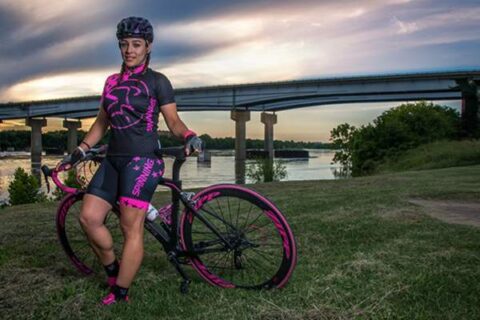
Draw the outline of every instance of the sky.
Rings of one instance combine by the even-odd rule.
[[[167,75],[175,88],[319,78],[340,76],[480,69],[480,1],[426,0],[256,0],[230,1],[226,0],[178,1],[140,0],[135,1],[61,0],[0,0],[0,102],[35,100],[100,94],[107,76],[118,71],[121,63],[115,32],[118,21],[127,16],[144,16],[153,24],[155,35],[151,67]],[[275,139],[326,141],[332,128],[343,122],[359,125],[370,122],[385,110],[400,103],[378,103],[313,107],[277,112],[278,123],[275,127]],[[218,137],[234,135],[234,124],[228,112],[183,112],[180,117],[195,131]],[[251,121],[247,123],[247,138],[262,138],[264,129],[257,114],[252,114]],[[0,129],[22,128],[23,121],[6,121],[0,125]],[[61,120],[48,119],[48,131],[60,127]],[[441,103],[458,108],[459,101],[447,101]],[[87,130],[92,121],[83,121],[83,128]]]

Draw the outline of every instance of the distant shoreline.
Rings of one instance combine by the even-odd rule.
[[[4,159],[27,159],[31,157],[31,153],[27,151],[0,151],[0,161]],[[235,150],[231,149],[213,149],[208,151],[212,152],[212,156],[220,157],[225,156],[234,156]],[[318,149],[304,148],[303,150],[311,151],[334,152],[337,150],[333,149]],[[64,155],[59,155],[51,154],[47,155],[44,150],[42,153],[42,157],[60,158]]]

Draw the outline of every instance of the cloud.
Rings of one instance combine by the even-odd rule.
[[[480,6],[474,1],[455,2],[446,0],[407,1],[403,0],[327,1],[302,0],[298,1],[262,0],[229,1],[215,0],[170,2],[149,0],[137,1],[78,1],[68,0],[60,2],[19,0],[11,3],[0,2],[0,44],[0,67],[2,71],[0,86],[4,93],[10,87],[28,86],[41,80],[48,82],[48,78],[92,72],[102,78],[118,69],[121,61],[115,38],[115,27],[118,20],[129,15],[147,16],[155,26],[156,39],[152,62],[154,67],[164,70],[174,78],[176,87],[183,86],[263,81],[345,74],[370,73],[417,68],[423,69],[464,65],[479,65],[470,58],[478,52],[477,46]],[[436,45],[447,44],[449,62],[434,50]],[[78,94],[82,94],[82,85],[71,76],[71,82],[64,85],[78,88]],[[416,59],[414,50],[419,50],[421,59]],[[9,99],[22,99],[11,95],[11,89]]]
[[[419,30],[418,24],[414,22],[410,22],[410,23],[399,20],[395,15],[392,20],[393,20],[393,22],[397,28],[398,29],[397,33],[400,34],[409,34]]]

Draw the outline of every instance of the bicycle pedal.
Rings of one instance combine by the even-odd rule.
[[[187,294],[189,290],[189,288],[190,280],[183,280],[181,283],[180,288],[180,292],[183,294]]]

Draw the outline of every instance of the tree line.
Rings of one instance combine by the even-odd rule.
[[[31,131],[20,131],[9,130],[5,131],[0,131],[0,150],[4,151],[12,147],[15,151],[26,150],[30,147],[31,135]],[[50,131],[42,134],[42,144],[45,149],[49,148],[67,151],[67,130],[60,130],[58,131]],[[300,148],[315,149],[329,149],[333,148],[333,143],[294,141],[292,140],[285,141],[281,140],[274,140],[274,149],[296,149]],[[206,134],[200,136],[205,142],[208,149],[234,149],[235,145],[235,138],[230,137],[218,138],[214,138]],[[181,145],[183,142],[170,135],[163,135],[159,136],[162,146],[167,147]],[[260,139],[246,139],[246,145],[248,149],[263,149],[264,145],[264,140]],[[87,132],[80,130],[78,132],[78,141],[82,140]],[[109,138],[109,132],[103,138],[100,143],[103,144],[107,143]]]

